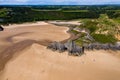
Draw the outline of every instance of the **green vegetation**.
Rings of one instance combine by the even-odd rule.
[[[87,10],[64,10],[61,12],[90,12]]]
[[[6,17],[7,15],[7,9],[5,8],[1,9],[0,10],[0,17]]]
[[[95,40],[96,41],[102,43],[114,43],[118,40],[112,35],[108,35],[102,34],[92,34],[92,35]]]
[[[82,46],[83,44],[83,39],[77,39],[75,42],[76,44]]]
[[[118,19],[113,19],[118,25],[120,22],[120,18],[116,18]]]
[[[85,38],[85,33],[84,36],[82,36],[76,40],[75,39],[76,44],[80,45],[81,46],[85,43],[91,43],[91,41],[86,39]]]
[[[2,19],[4,19],[4,23],[3,21],[2,24],[12,23],[16,23],[29,22],[35,21],[46,20],[69,20],[83,18],[98,18],[99,16],[99,14],[95,13],[97,12],[93,12],[88,10],[74,10],[76,11],[72,10],[65,10],[57,9],[53,10],[55,9],[50,10],[46,9],[48,10],[43,10],[37,9],[34,7],[6,7],[5,6],[6,10],[1,10],[0,15],[0,16],[4,16],[2,17],[0,17]],[[3,8],[2,8],[0,9],[5,9]]]
[[[89,20],[91,19],[88,20],[88,19],[85,20],[82,21],[83,24],[79,27],[81,28],[85,28],[89,30],[90,30],[91,33],[95,32],[97,29],[97,24],[99,23],[93,20]]]
[[[120,18],[120,10],[108,10],[110,11],[106,11],[106,12],[110,19],[111,18]]]
[[[114,43],[118,41],[115,37],[116,34],[120,34],[119,29],[120,24],[118,19],[108,19],[110,18],[106,15],[108,14],[101,14],[99,18],[97,19],[84,19],[81,21],[82,23],[83,24],[78,27],[80,28],[84,28],[90,31],[90,35],[94,38],[95,42],[104,43]],[[77,40],[76,41],[77,44],[82,45],[84,41],[85,44],[86,43],[93,42],[86,39],[82,36],[83,37]]]
[[[76,35],[79,33],[79,32],[75,30],[71,30],[72,33]]]

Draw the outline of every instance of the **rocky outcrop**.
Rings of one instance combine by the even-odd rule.
[[[58,50],[60,52],[64,52],[66,49],[65,45],[55,41],[56,42],[54,42],[47,46],[47,48],[53,50],[53,51],[57,51]]]
[[[0,31],[3,31],[4,29],[1,25],[0,27]]]
[[[111,44],[107,44],[95,43],[91,43],[87,45],[84,45],[81,47],[77,45],[76,45],[74,41],[69,41],[63,44],[59,42],[56,42],[56,41],[52,43],[48,46],[46,47],[49,49],[54,50],[52,51],[57,51],[61,52],[68,51],[68,55],[70,55],[79,56],[83,54],[85,50],[95,50],[93,49],[98,50],[120,50],[120,44],[114,44],[116,45]]]
[[[76,45],[74,41],[67,41],[69,42],[65,43],[65,48],[66,46],[68,53],[69,51],[69,55],[73,55],[78,56],[82,54],[80,53],[84,53],[84,49],[79,46]]]
[[[60,43],[55,41],[56,42],[51,43],[47,48],[53,50],[53,51],[57,51],[61,52],[68,51],[68,54],[71,55],[78,56],[84,53],[84,47],[77,46],[74,41],[68,41],[67,43],[63,44]]]
[[[90,50],[96,49],[97,50],[120,50],[120,44],[113,44],[115,45],[111,44],[106,44],[96,43],[92,43],[88,45],[84,45],[85,49]]]

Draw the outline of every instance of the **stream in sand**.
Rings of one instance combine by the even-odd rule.
[[[120,52],[104,51],[103,50],[97,51],[86,51],[85,54],[80,57],[76,57],[70,56],[67,55],[67,52],[62,53],[54,52],[50,50],[46,49],[46,46],[49,42],[54,41],[62,41],[69,38],[71,36],[65,32],[69,29],[65,27],[60,27],[47,23],[43,22],[39,22],[37,23],[31,23],[19,25],[14,25],[6,26],[5,31],[1,32],[0,33],[0,49],[1,47],[0,56],[0,68],[1,72],[0,76],[0,80],[120,80],[120,57],[116,57],[116,56],[112,54],[120,54]]]

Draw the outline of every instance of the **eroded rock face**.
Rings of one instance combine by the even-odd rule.
[[[4,29],[1,25],[0,27],[0,31],[3,31]]]
[[[120,50],[120,44],[113,44],[115,45],[111,44],[105,44],[95,43],[91,43],[87,45],[84,45],[81,47],[77,45],[76,44],[74,41],[69,41],[64,44],[63,44],[59,42],[56,42],[56,41],[52,43],[46,48],[53,50],[53,51],[57,51],[61,52],[68,51],[68,55],[79,56],[83,54],[85,50],[95,50],[93,49],[100,50]]]
[[[57,51],[61,52],[68,51],[68,54],[71,55],[78,56],[82,54],[83,52],[84,54],[84,47],[77,46],[74,41],[68,41],[68,42],[64,44],[54,41],[56,42],[51,43],[47,48],[53,50],[53,51]]]
[[[65,45],[55,41],[55,42],[52,43],[46,48],[51,49],[54,51],[58,50],[60,52],[64,52],[66,49]]]
[[[102,50],[100,49],[105,50],[120,50],[120,44],[113,44],[115,45],[111,44],[104,44],[96,43],[92,43],[88,45],[83,46],[86,48],[84,49],[91,50],[95,49],[98,50]]]

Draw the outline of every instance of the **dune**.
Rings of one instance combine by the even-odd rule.
[[[20,27],[16,25],[15,24],[15,28],[13,24],[13,28],[5,28],[5,32],[0,32],[0,47],[4,50],[0,51],[0,69],[1,71],[0,76],[0,80],[120,80],[120,57],[115,57],[118,55],[112,55],[115,54],[120,54],[120,52],[106,51],[101,50],[97,51],[96,50],[92,51],[85,51],[85,54],[79,57],[68,56],[66,52],[62,53],[54,52],[48,49],[46,49],[46,45],[47,45],[52,41],[62,41],[69,38],[71,36],[65,32],[69,29],[65,27],[59,27],[48,23],[42,22],[40,22],[30,26],[26,24],[23,25],[25,26]]]
[[[120,35],[116,35],[116,37],[119,41],[120,39]]]

